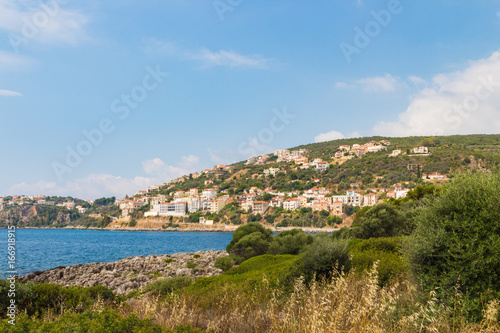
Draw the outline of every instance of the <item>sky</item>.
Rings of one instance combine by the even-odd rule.
[[[107,196],[133,195],[140,189],[219,164],[230,164],[253,156],[308,143],[374,135],[395,136],[500,133],[500,0],[465,1],[461,0],[310,1],[300,0],[213,0],[197,1],[175,0],[92,0],[82,1],[60,0],[30,1],[0,0],[0,196],[46,194],[92,199]]]

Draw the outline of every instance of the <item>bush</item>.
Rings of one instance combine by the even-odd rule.
[[[387,203],[383,203],[370,208],[365,211],[363,210],[358,213],[354,220],[352,229],[353,235],[357,238],[367,239],[373,237],[389,237],[398,236],[404,234],[406,229],[405,224],[406,221],[404,217],[395,206]]]
[[[129,223],[128,222],[129,227],[134,227],[138,224],[137,223],[135,219],[131,219]]]
[[[235,265],[235,261],[233,257],[231,256],[223,256],[225,257],[221,257],[216,260],[214,266],[224,271],[225,272],[226,271]]]
[[[262,255],[267,253],[270,243],[270,238],[264,234],[260,232],[254,232],[241,238],[232,248],[231,253],[238,257],[242,258],[245,260],[257,256]]]
[[[177,290],[181,289],[190,285],[194,282],[194,278],[187,276],[181,276],[179,277],[161,278],[156,280],[144,288],[144,291],[152,294],[157,295],[163,296],[171,293]]]
[[[347,227],[342,227],[342,228],[336,231],[332,232],[332,238],[335,239],[349,239],[354,238],[352,231],[353,230]]]
[[[430,289],[438,287],[442,290],[452,290],[456,285],[468,300],[474,300],[475,304],[469,306],[474,310],[473,317],[480,318],[480,302],[485,303],[491,299],[500,297],[500,231],[500,176],[497,172],[488,174],[476,173],[459,176],[451,183],[444,187],[437,197],[427,200],[427,206],[416,220],[416,228],[405,247],[405,252],[408,256],[414,273],[425,287]]]
[[[315,275],[320,278],[330,278],[334,269],[337,268],[338,270],[349,271],[351,264],[351,260],[348,249],[348,240],[333,240],[325,236],[317,236],[312,244],[307,249],[303,258],[303,268],[307,279],[311,279]]]
[[[275,255],[279,255],[288,254],[296,255],[304,251],[306,246],[313,242],[313,235],[307,235],[300,229],[293,229],[278,233],[277,235],[273,237],[273,240],[269,246],[268,253]]]
[[[61,310],[65,311],[69,310],[78,312],[82,312],[89,308],[99,299],[108,303],[120,301],[120,298],[111,290],[103,286],[98,286],[86,288],[78,286],[64,287],[60,285],[44,283],[36,284],[32,282],[22,283],[16,282],[16,297],[18,310],[26,313],[31,316],[42,316],[46,311],[51,311],[56,314],[60,314]],[[6,280],[0,280],[0,306],[7,308],[9,300],[7,291],[10,283]]]
[[[400,253],[401,244],[404,239],[400,237],[394,237],[390,238],[373,238],[365,240],[357,239],[350,240],[349,248],[352,258],[352,267],[359,273],[364,274],[372,269],[374,263],[378,261],[377,269],[379,280],[381,286],[387,285],[392,279],[406,274],[408,270],[406,261]]]
[[[253,222],[255,223],[249,223],[243,226],[239,227],[234,233],[231,242],[227,245],[226,250],[227,252],[231,252],[233,248],[238,242],[242,238],[247,235],[257,232],[264,234],[264,239],[269,240],[272,238],[272,234],[271,230],[265,228],[259,223]]]

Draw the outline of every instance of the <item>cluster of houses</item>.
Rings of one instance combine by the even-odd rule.
[[[200,212],[217,213],[224,208],[229,198],[229,195],[218,195],[217,188],[208,188],[201,191],[196,188],[193,188],[188,191],[175,191],[172,198],[167,197],[166,195],[160,194],[154,196],[150,196],[144,191],[140,191],[138,197],[132,198],[127,198],[114,202],[119,206],[122,211],[122,217],[126,217],[135,210],[149,203],[152,209],[144,213],[144,216],[184,216],[190,213]]]
[[[35,205],[41,205],[54,206],[65,207],[70,210],[73,209],[77,209],[81,213],[85,213],[88,209],[80,205],[76,205],[74,201],[68,201],[57,203],[52,200],[47,200],[47,197],[44,195],[21,195],[19,196],[13,196],[6,198],[4,197],[0,197],[0,210],[3,210],[9,206],[20,206],[26,204]],[[92,201],[86,200],[91,204],[92,204]]]
[[[368,153],[373,153],[378,152],[383,150],[387,150],[387,146],[391,144],[389,140],[382,140],[380,141],[371,141],[367,143],[363,144],[344,145],[339,146],[338,150],[333,157],[338,158],[346,158],[361,157]]]

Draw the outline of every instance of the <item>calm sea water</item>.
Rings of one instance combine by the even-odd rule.
[[[232,233],[228,232],[142,232],[78,230],[27,230],[21,229],[15,231],[16,239],[16,268],[20,276],[39,270],[45,270],[60,266],[101,262],[110,262],[129,257],[141,255],[150,255],[171,254],[181,252],[191,252],[211,250],[225,250],[226,245],[232,240]],[[1,229],[0,234],[0,275],[5,278],[8,270],[7,246],[8,234],[6,229]]]

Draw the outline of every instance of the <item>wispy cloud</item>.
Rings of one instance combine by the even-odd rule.
[[[0,71],[12,71],[23,70],[27,68],[32,65],[34,61],[24,56],[15,53],[2,51],[0,49]]]
[[[124,177],[107,174],[90,174],[84,177],[68,181],[63,184],[42,180],[30,184],[24,183],[16,184],[9,189],[8,193],[13,194],[24,194],[29,195],[43,193],[49,195],[71,196],[84,199],[93,199],[104,196],[114,196],[121,197],[135,194],[138,190],[145,189],[151,185],[156,184],[161,184],[174,178],[194,172],[199,160],[197,156],[192,155],[181,158],[182,162],[177,166],[169,165],[159,158],[142,161],[142,167],[146,176],[138,176],[131,178]]]
[[[411,98],[411,102],[406,111],[401,113],[395,121],[380,121],[373,129],[374,134],[390,136],[433,135],[488,133],[497,133],[500,126],[500,51],[494,53],[488,58],[470,62],[468,67],[456,72],[439,74],[435,75],[432,80],[432,85],[423,88]]]
[[[149,38],[144,40],[144,49],[146,53],[164,56],[174,57],[178,58],[191,60],[199,62],[204,67],[221,67],[244,68],[267,69],[270,65],[271,59],[265,58],[258,54],[248,55],[244,55],[233,51],[227,50],[212,51],[207,48],[202,48],[198,50],[189,50],[173,42],[162,41],[154,38]]]
[[[354,88],[355,86],[355,85],[344,82],[343,82],[340,81],[335,83],[335,88]]]
[[[269,60],[262,57],[258,55],[242,55],[231,51],[223,50],[213,52],[207,49],[203,49],[196,53],[193,54],[193,58],[201,60],[206,66],[213,67],[217,66],[236,67],[241,67],[256,68],[263,69],[268,67]]]
[[[383,76],[377,76],[364,78],[356,80],[352,82],[347,82],[339,81],[335,83],[335,88],[339,89],[358,88],[368,92],[393,92],[397,90],[401,87],[405,86],[405,82],[402,81],[399,77],[395,77],[390,74],[386,74]],[[412,79],[417,80],[417,77],[411,77]]]
[[[345,135],[340,132],[333,130],[331,131],[326,133],[322,133],[314,137],[314,142],[321,142],[330,141],[334,140],[341,139],[345,138]]]
[[[318,143],[319,142],[323,142],[336,140],[348,138],[354,138],[362,136],[359,132],[355,131],[347,135],[335,130],[330,131],[325,133],[321,133],[314,137],[314,142]]]
[[[38,5],[11,0],[0,0],[0,29],[11,34],[7,37],[15,44],[24,44],[31,40],[45,44],[77,44],[85,35],[84,27],[89,21],[89,17],[77,11],[65,8],[61,1],[53,0]]]
[[[11,97],[17,97],[22,96],[22,93],[21,93],[14,91],[10,90],[6,90],[0,89],[0,96]]]
[[[389,74],[384,75],[386,76],[380,76],[364,78],[356,81],[365,91],[386,92],[391,92],[396,90],[401,84],[400,79]]]

